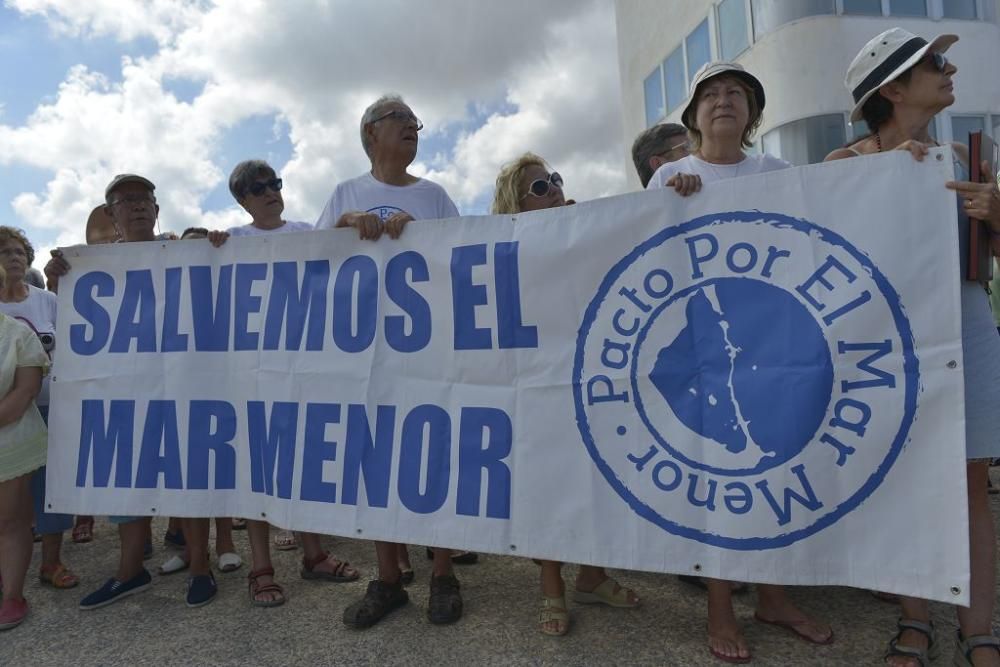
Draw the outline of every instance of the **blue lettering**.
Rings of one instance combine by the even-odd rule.
[[[108,273],[95,271],[82,275],[75,285],[73,299],[74,308],[78,314],[86,320],[92,330],[92,336],[87,338],[88,328],[87,324],[74,324],[70,326],[70,346],[74,353],[86,356],[94,355],[105,347],[111,331],[111,322],[109,313],[95,300],[94,296],[103,297],[114,296],[114,280]]]
[[[457,247],[452,250],[451,267],[452,295],[454,319],[454,350],[492,349],[491,329],[476,326],[475,308],[488,303],[486,285],[473,283],[472,270],[474,266],[485,265],[487,261],[487,244],[472,245]]]
[[[265,280],[267,276],[267,265],[263,263],[254,263],[250,264],[237,264],[235,278],[234,317],[234,329],[233,350],[259,350],[259,332],[249,330],[249,314],[261,312],[262,297],[252,295],[253,282]]]
[[[214,468],[215,472],[214,489],[235,489],[236,454],[232,442],[237,429],[235,408],[229,402],[210,400],[192,400],[190,404],[188,440],[188,489],[209,489],[209,452],[214,454]]]
[[[132,339],[136,339],[136,352],[156,352],[156,326],[155,317],[156,301],[151,270],[126,271],[125,286],[120,309],[109,349],[111,353],[129,353]]]
[[[790,488],[785,488],[782,502],[780,506],[772,494],[767,479],[756,482],[755,486],[760,489],[774,512],[778,521],[778,525],[785,525],[791,521],[792,500],[795,501],[810,511],[816,511],[824,505],[818,500],[805,475],[803,465],[799,464],[789,469],[798,478],[806,495],[805,497]]]
[[[254,493],[265,493],[270,496],[275,495],[275,468],[277,463],[277,494],[279,498],[290,499],[292,491],[297,428],[298,403],[290,402],[276,402],[272,405],[269,425],[265,402],[252,400],[248,405],[248,434],[251,468],[251,488]]]
[[[229,351],[229,341],[232,283],[232,265],[219,266],[219,280],[215,296],[212,295],[213,280],[211,266],[190,266],[189,273],[191,288],[192,316],[194,327],[195,351]]]
[[[504,460],[509,456],[512,447],[513,429],[509,415],[500,409],[479,407],[466,407],[461,410],[459,437],[459,464],[457,514],[472,516],[479,516],[483,472],[486,476],[486,516],[490,518],[510,519],[511,472]],[[487,432],[486,447],[483,447],[484,436]]]
[[[326,428],[328,424],[340,423],[340,404],[309,403],[306,407],[305,437],[303,451],[301,490],[300,496],[302,500],[330,503],[336,503],[336,484],[323,480],[324,462],[336,460],[336,442],[326,440]]]
[[[497,322],[498,344],[500,349],[521,348],[538,348],[537,326],[527,326],[523,324],[522,315],[518,260],[518,242],[498,242],[494,249],[494,262],[497,308]]]
[[[179,489],[183,488],[176,414],[176,405],[175,401],[151,400],[148,405],[142,439],[138,466],[136,474],[135,488],[158,488],[160,474],[164,476],[164,487],[168,489]]]
[[[361,352],[369,347],[374,339],[377,325],[378,285],[378,268],[373,260],[366,256],[353,256],[343,263],[338,271],[334,286],[333,303],[333,339],[339,349],[351,353]],[[354,292],[355,278],[357,278],[356,329],[355,334],[355,306]]]
[[[435,512],[442,507],[448,495],[450,474],[451,425],[448,413],[439,406],[425,404],[416,407],[405,418],[402,427],[398,485],[399,497],[405,507],[414,512],[424,514]],[[423,494],[420,489],[422,478],[421,472],[426,429],[427,453],[426,484]]]
[[[409,272],[412,282],[428,282],[429,272],[425,259],[417,252],[407,251],[394,256],[386,265],[385,286],[387,296],[409,316],[412,322],[411,332],[406,335],[406,316],[394,315],[385,317],[385,338],[390,347],[400,352],[414,352],[425,348],[430,341],[432,328],[431,310],[428,303],[421,294],[411,287],[406,278]]]
[[[712,234],[698,234],[686,238],[685,241],[688,247],[693,279],[701,278],[704,275],[700,268],[700,264],[710,260],[717,255],[719,247],[717,239]],[[699,241],[705,241],[709,244],[705,254],[699,254],[696,247]]]
[[[392,458],[395,415],[395,406],[377,406],[375,436],[373,440],[365,406],[360,404],[348,405],[347,429],[346,429],[341,503],[347,505],[357,505],[359,480],[363,475],[368,507],[388,507],[388,500]]]
[[[82,404],[80,438],[76,484],[80,488],[85,488],[89,461],[93,458],[93,487],[98,488],[107,488],[110,478],[112,462],[115,462],[115,488],[130,488],[132,479],[133,432],[135,413],[135,400],[111,400],[107,423],[105,423],[105,403],[101,400],[84,400]]]
[[[319,352],[323,347],[324,323],[326,319],[326,298],[330,277],[330,263],[326,260],[305,261],[302,285],[299,289],[298,262],[277,262],[273,264],[273,275],[264,329],[264,350],[278,350],[283,328],[285,332],[285,350],[300,350],[302,337],[306,327],[306,319],[308,314],[308,332],[306,338],[306,350]]]
[[[179,266],[165,270],[165,291],[164,314],[161,342],[161,352],[167,352],[186,351],[188,347],[188,335],[178,333],[182,270]]]
[[[884,386],[894,389],[896,385],[894,375],[886,371],[874,367],[873,363],[885,356],[891,354],[893,350],[892,341],[887,339],[879,343],[846,343],[838,340],[838,354],[844,354],[851,351],[873,352],[856,364],[857,368],[877,378],[855,381],[842,381],[842,391],[847,392],[852,390]]]

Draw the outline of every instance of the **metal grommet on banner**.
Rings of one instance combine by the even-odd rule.
[[[356,529],[357,534],[362,534],[362,532],[363,532],[361,528],[357,528],[359,529]]]
[[[941,161],[943,160],[943,155],[940,153],[939,152],[936,156],[936,160]]]
[[[702,570],[702,566],[699,564],[695,564],[693,567],[693,568],[695,572],[699,572]]]
[[[266,516],[267,516],[265,512],[262,512],[261,515],[262,518],[266,518]]]
[[[151,508],[151,513],[155,514],[156,512],[156,508],[154,507],[155,508]]]
[[[512,545],[514,544],[510,545],[510,549],[511,551],[515,551],[516,549],[516,545]]]
[[[950,360],[946,365],[948,369],[953,369],[957,368],[958,364],[956,360]]]
[[[957,586],[952,586],[954,587],[951,587],[950,591],[953,595],[957,596],[961,594],[962,590],[961,588]]]

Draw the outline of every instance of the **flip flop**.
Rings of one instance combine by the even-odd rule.
[[[273,541],[276,549],[285,551],[292,550],[296,550],[298,546],[293,532],[286,530],[279,530],[274,536]]]
[[[821,641],[815,640],[808,636],[797,629],[805,623],[794,623],[772,620],[768,620],[755,613],[753,618],[758,622],[770,625],[784,629],[807,643],[818,645],[831,645],[834,641],[834,632],[831,630],[829,637]]]
[[[226,573],[235,571],[241,567],[243,563],[241,557],[237,554],[233,552],[228,552],[219,555],[218,560],[218,567],[221,572]]]
[[[178,555],[173,555],[158,568],[158,574],[163,575],[169,575],[189,569],[190,564]]]

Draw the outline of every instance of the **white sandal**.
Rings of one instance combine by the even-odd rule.
[[[190,564],[178,555],[173,555],[158,568],[158,573],[161,575],[169,575],[189,569]]]
[[[237,554],[233,552],[229,552],[218,555],[218,568],[220,572],[226,573],[238,570],[243,564],[241,557]]]

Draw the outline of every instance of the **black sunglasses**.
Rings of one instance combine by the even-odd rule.
[[[536,179],[529,185],[528,192],[520,198],[523,199],[529,195],[540,197],[546,196],[549,192],[551,187],[555,187],[561,189],[563,185],[563,181],[560,175],[556,172],[552,172],[547,179]]]
[[[255,196],[259,196],[263,194],[267,188],[277,192],[281,190],[283,186],[283,181],[279,178],[273,178],[265,182],[255,182],[250,185],[248,189],[249,193]]]
[[[423,129],[423,124],[413,113],[399,110],[392,110],[370,121],[371,125],[383,120],[390,119],[405,123],[412,123],[416,125],[416,129],[418,132]]]
[[[943,54],[936,52],[932,52],[927,54],[924,60],[930,64],[936,72],[944,73],[949,63],[948,59]]]

